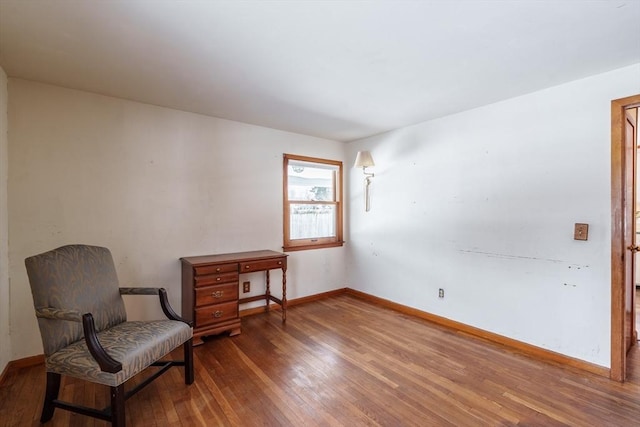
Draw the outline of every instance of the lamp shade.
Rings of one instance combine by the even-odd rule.
[[[358,151],[354,167],[368,167],[375,166],[373,159],[370,152],[368,151]]]

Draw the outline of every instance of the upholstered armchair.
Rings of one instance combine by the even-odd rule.
[[[184,366],[186,385],[194,381],[191,324],[180,318],[170,307],[165,289],[159,288],[120,288],[112,256],[107,248],[83,245],[68,245],[26,259],[25,262],[44,349],[47,377],[41,423],[48,422],[53,416],[56,407],[109,421],[115,426],[125,426],[125,401],[172,366]],[[62,374],[111,387],[111,406],[101,410],[72,404],[58,399]],[[162,309],[168,320],[144,321],[127,321],[122,294],[158,294]],[[154,373],[126,393],[124,386],[125,382],[150,366],[160,367]],[[160,360],[182,344],[184,352],[184,361]]]

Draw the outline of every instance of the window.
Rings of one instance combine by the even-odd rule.
[[[342,162],[294,155],[284,154],[283,188],[284,202],[284,250],[288,251],[340,246],[343,244],[342,219]]]

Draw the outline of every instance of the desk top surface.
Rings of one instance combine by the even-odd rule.
[[[197,264],[204,264],[226,262],[241,262],[270,259],[287,257],[288,255],[280,252],[269,250],[257,250],[259,251],[254,251],[231,253],[218,254],[199,256],[183,257],[179,259],[183,262],[194,265]]]

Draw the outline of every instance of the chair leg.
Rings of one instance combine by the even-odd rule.
[[[192,339],[187,340],[183,345],[184,349],[184,360],[185,366],[184,364],[185,374],[185,384],[189,385],[194,382],[194,377],[193,354],[193,348]]]
[[[58,398],[61,380],[61,375],[56,373],[47,372],[46,384],[46,388],[42,412],[40,422],[45,423],[50,420],[53,416],[55,408],[53,401]]]
[[[125,427],[125,399],[124,384],[119,385],[110,387],[111,401],[111,414],[112,418],[111,422],[113,427]]]

